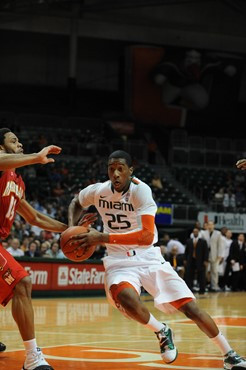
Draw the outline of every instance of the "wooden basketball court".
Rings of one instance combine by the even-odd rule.
[[[159,320],[167,322],[175,331],[175,342],[179,351],[179,355],[176,361],[171,365],[165,365],[160,359],[158,342],[154,334],[136,322],[127,319],[109,305],[104,297],[92,298],[77,298],[33,299],[36,325],[36,336],[39,344],[51,365],[56,369],[67,370],[85,369],[90,370],[119,370],[123,369],[132,370],[183,369],[192,370],[205,369],[214,370],[223,368],[222,359],[219,351],[195,325],[179,313],[167,316],[154,308],[152,298],[147,295],[142,297],[149,309]],[[216,293],[198,297],[198,302],[200,306],[208,311],[215,319],[235,350],[242,356],[246,356],[246,293]],[[1,333],[0,338],[8,347],[7,351],[0,354],[0,369],[20,370],[23,364],[24,354],[21,338],[11,315],[11,303],[5,309],[1,308],[0,313]]]

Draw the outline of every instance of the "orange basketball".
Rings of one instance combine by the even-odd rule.
[[[75,235],[88,232],[87,228],[83,226],[73,226],[68,228],[61,234],[60,241],[61,248],[64,254],[69,260],[77,262],[83,261],[87,259],[94,253],[95,249],[96,246],[94,245],[88,247],[84,247],[71,244],[70,238]]]

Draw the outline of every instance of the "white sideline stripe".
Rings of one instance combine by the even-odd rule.
[[[156,368],[165,368],[171,370],[172,368],[175,369],[194,370],[198,370],[197,365],[196,367],[184,366],[180,366],[169,364],[169,365],[154,363],[148,363],[144,364],[139,364],[140,366],[144,366]],[[202,367],[200,367],[199,370],[203,370],[201,369],[208,370],[218,370],[218,368]]]

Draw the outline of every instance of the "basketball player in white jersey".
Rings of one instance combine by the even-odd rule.
[[[147,309],[140,299],[141,286],[153,297],[155,306],[163,312],[181,311],[190,319],[194,321],[197,325],[220,349],[224,358],[224,369],[246,369],[246,363],[231,347],[210,316],[197,306],[194,296],[185,283],[165,260],[162,256],[159,248],[153,246],[157,241],[157,231],[155,225],[155,216],[157,208],[152,196],[151,189],[147,184],[132,176],[133,172],[131,157],[128,153],[119,150],[112,153],[108,159],[108,172],[109,180],[103,183],[92,184],[83,189],[72,201],[69,206],[68,219],[69,226],[77,225],[82,211],[92,205],[96,207],[102,219],[104,227],[103,233],[91,228],[89,232],[72,237],[75,247],[84,247],[95,244],[105,244],[108,256],[103,259],[106,274],[105,289],[110,302],[124,314],[155,332],[160,343],[160,350],[162,358],[165,363],[172,363],[176,359],[178,352],[173,341],[172,330],[165,324],[158,321]]]

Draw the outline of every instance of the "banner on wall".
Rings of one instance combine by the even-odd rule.
[[[213,221],[216,229],[221,229],[222,227],[226,227],[230,229],[232,232],[237,233],[246,233],[246,214],[232,213],[227,213],[205,212],[199,212],[198,215],[198,220],[202,226],[204,222]]]
[[[19,261],[19,262],[29,274],[32,282],[33,291],[54,290],[95,290],[104,290],[104,278],[105,272],[102,264],[83,264],[75,263],[75,264],[39,262]]]
[[[157,225],[172,225],[173,221],[173,208],[172,204],[161,203],[157,203],[157,211],[155,219]]]

